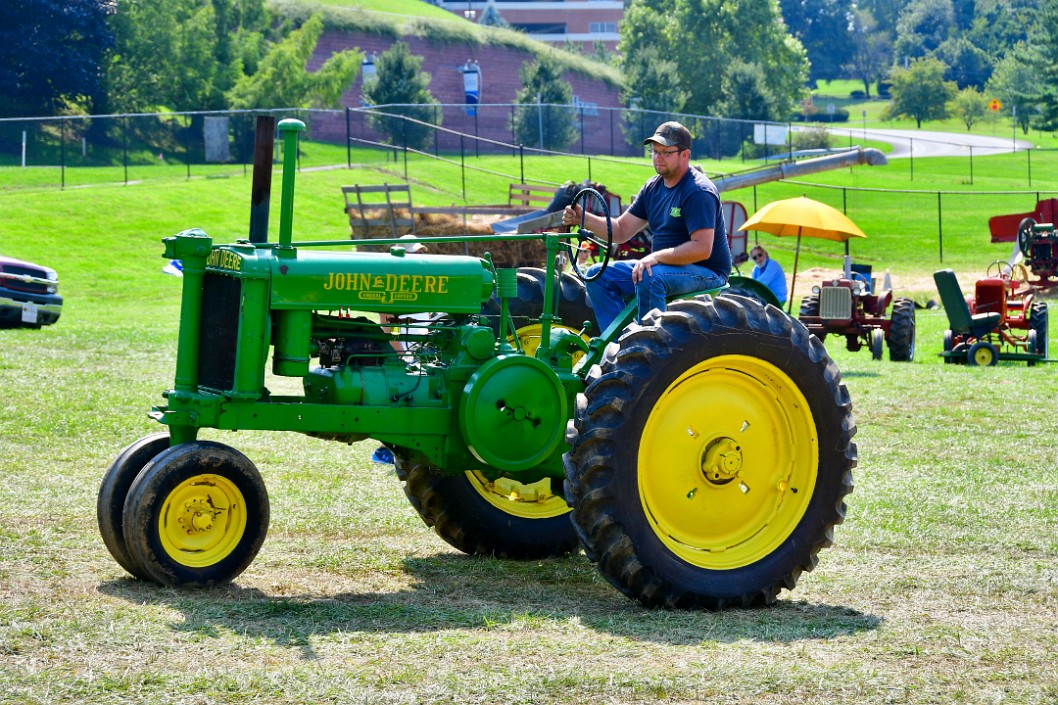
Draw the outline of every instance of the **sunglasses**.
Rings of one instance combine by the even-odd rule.
[[[751,255],[751,258],[756,261],[756,260],[760,260],[765,258],[763,253],[759,253]]]
[[[651,149],[650,151],[652,157],[661,156],[664,158],[666,158],[671,155],[678,153],[681,150],[677,149],[666,151]]]

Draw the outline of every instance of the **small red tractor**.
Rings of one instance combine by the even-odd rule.
[[[802,299],[798,317],[811,333],[823,342],[828,334],[845,336],[847,350],[855,352],[866,346],[870,349],[873,359],[882,360],[883,346],[888,345],[890,361],[913,362],[915,353],[916,324],[914,300],[907,298],[894,299],[892,289],[884,289],[875,294],[876,286],[867,273],[850,270],[843,276],[812,287],[812,293]],[[887,315],[891,303],[892,313]]]
[[[948,318],[949,326],[944,335],[944,348],[941,354],[946,364],[969,364],[975,366],[991,366],[1002,360],[1026,361],[1030,367],[1047,359],[1048,333],[1048,314],[1046,302],[1037,300],[1028,282],[1028,272],[1023,265],[1011,265],[1004,261],[995,261],[987,268],[985,277],[975,283],[973,295],[964,297],[954,273],[949,269],[936,272],[934,278]]]

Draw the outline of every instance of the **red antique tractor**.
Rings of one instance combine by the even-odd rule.
[[[1053,223],[1058,222],[1058,198],[1039,200],[1033,212],[998,216],[988,219],[992,242],[1016,242],[1018,251],[1023,258],[1025,266],[1031,271],[1033,278],[1026,278],[1026,283],[1038,289],[1050,288],[1058,285],[1058,234]]]
[[[1048,333],[1048,314],[1046,302],[1037,300],[1028,281],[1028,272],[1023,265],[1011,265],[1004,261],[997,261],[988,266],[985,277],[975,283],[973,295],[965,297],[952,270],[948,269],[935,272],[934,278],[949,320],[949,329],[945,331],[943,357],[946,364],[994,365],[1000,360],[1026,361],[1030,367],[1047,359]]]
[[[812,293],[802,299],[798,319],[822,342],[828,334],[845,336],[847,349],[854,352],[866,346],[870,349],[874,360],[882,360],[883,346],[888,345],[890,361],[910,362],[914,360],[916,323],[914,300],[907,298],[893,298],[893,293],[889,288],[873,293],[875,287],[867,274],[850,270],[847,275],[813,286]],[[891,303],[892,313],[886,316]]]

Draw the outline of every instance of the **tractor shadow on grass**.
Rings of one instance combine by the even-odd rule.
[[[584,557],[523,562],[445,554],[406,558],[403,562],[411,583],[390,592],[345,592],[302,594],[272,594],[256,587],[243,587],[236,583],[211,589],[170,589],[128,578],[103,582],[98,591],[133,604],[162,606],[181,613],[184,619],[172,622],[171,629],[206,639],[233,633],[301,650],[306,660],[317,658],[312,646],[315,637],[342,632],[396,633],[455,630],[485,631],[514,628],[529,631],[567,628],[570,623],[601,633],[640,641],[677,645],[736,642],[742,640],[783,643],[847,636],[879,628],[882,619],[845,606],[808,603],[784,592],[776,606],[715,612],[646,609],[615,591]]]

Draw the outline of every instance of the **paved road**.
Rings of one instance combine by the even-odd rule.
[[[887,142],[893,145],[893,151],[886,154],[888,158],[948,156],[982,156],[1012,152],[1012,147],[1016,150],[1030,149],[1032,145],[1031,141],[1019,139],[1015,141],[1012,134],[1006,137],[916,130],[886,129],[867,128],[866,130],[849,127],[831,129],[832,134],[839,136],[851,135],[852,139],[864,139]]]

